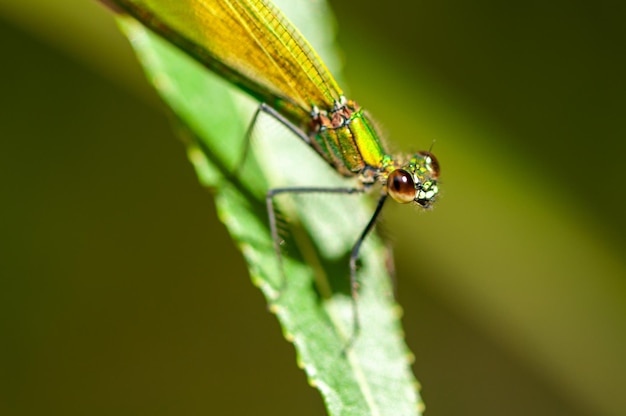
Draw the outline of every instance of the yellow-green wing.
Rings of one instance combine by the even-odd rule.
[[[265,0],[176,0],[164,5],[153,0],[116,0],[116,4],[158,33],[162,34],[208,67],[236,84],[260,100],[280,110],[285,109],[288,115],[305,122],[313,106],[330,109],[343,93],[323,62],[301,34],[273,4]]]
[[[233,62],[233,67],[245,69],[247,76],[271,88],[275,87],[278,94],[293,98],[299,106],[310,109],[311,105],[327,107],[339,99],[342,93],[336,82],[317,54],[299,32],[274,5],[267,1],[220,1],[205,1],[204,4],[218,3],[229,6],[229,16],[242,26],[248,36],[245,43],[238,42],[239,36],[231,37],[225,46],[235,44],[241,49],[234,53],[226,54],[226,61]]]

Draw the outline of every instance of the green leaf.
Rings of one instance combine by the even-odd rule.
[[[372,200],[362,196],[324,196],[280,197],[280,210],[291,223],[284,260],[287,286],[281,291],[281,273],[273,250],[265,206],[265,194],[268,189],[281,186],[315,186],[344,187],[353,183],[339,177],[317,154],[273,120],[263,117],[256,127],[253,148],[244,165],[234,168],[243,148],[245,131],[257,104],[130,17],[120,17],[120,23],[144,67],[149,79],[173,113],[182,137],[188,146],[188,154],[202,183],[214,190],[219,215],[247,260],[252,280],[263,292],[282,326],[285,337],[295,345],[299,364],[305,371],[311,384],[321,392],[331,415],[420,415],[422,406],[417,389],[417,383],[410,370],[411,355],[404,343],[399,320],[400,310],[394,300],[389,274],[385,267],[388,260],[387,250],[374,234],[366,242],[361,253],[359,309],[362,330],[351,348],[345,349],[352,335],[353,312],[349,288],[348,256],[351,248],[373,212]],[[308,25],[299,26],[321,55],[333,62],[328,48],[331,31],[322,22],[329,19],[323,5],[291,2],[291,6]],[[173,3],[153,1],[150,25],[154,26],[160,12],[171,11]],[[186,30],[202,30],[189,21]],[[236,170],[236,178],[231,181],[224,179]],[[180,7],[192,7],[193,2],[187,2]]]

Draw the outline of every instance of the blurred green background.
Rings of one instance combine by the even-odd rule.
[[[346,0],[333,2],[351,95],[373,113],[399,150],[427,149],[433,139],[441,163],[443,196],[432,212],[389,206],[383,228],[395,245],[399,301],[403,307],[407,341],[416,356],[414,370],[421,384],[428,415],[622,415],[626,406],[626,230],[623,159],[626,149],[626,7],[623,2],[529,2],[518,4],[487,1],[414,2],[407,4]],[[0,121],[0,415],[163,414],[324,414],[321,400],[295,365],[294,349],[284,341],[259,292],[250,283],[241,257],[216,217],[210,194],[199,186],[181,143],[174,137],[164,109],[148,85],[109,13],[92,1],[0,0],[0,40],[2,47]]]

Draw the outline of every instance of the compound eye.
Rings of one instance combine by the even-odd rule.
[[[410,173],[402,169],[397,169],[390,174],[387,180],[387,192],[394,200],[400,203],[410,203],[415,199],[416,195],[415,183]]]
[[[417,153],[424,158],[426,167],[428,170],[432,179],[437,179],[440,173],[440,166],[438,161],[432,153],[428,151],[421,151]]]

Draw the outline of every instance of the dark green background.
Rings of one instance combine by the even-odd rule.
[[[0,413],[4,415],[161,414],[323,414],[322,402],[295,365],[294,349],[282,339],[280,329],[249,280],[242,259],[216,217],[210,194],[199,186],[181,143],[176,140],[155,95],[142,83],[137,66],[128,66],[128,46],[119,62],[102,63],[92,56],[114,57],[105,45],[124,44],[110,17],[95,5],[67,1],[67,8],[95,10],[84,18],[108,29],[105,42],[89,31],[79,32],[60,15],[28,19],[38,14],[34,8],[23,17],[6,12],[0,23],[0,43],[3,56],[0,71],[0,357]],[[480,166],[495,154],[515,155],[552,194],[569,198],[595,222],[589,226],[598,245],[617,256],[622,266],[626,235],[623,159],[626,134],[626,69],[623,2],[416,2],[410,4],[344,0],[333,3],[339,25],[339,42],[345,54],[345,76],[356,98],[373,111],[403,147],[430,145],[430,138],[398,137],[403,128],[394,128],[394,107],[376,100],[378,89],[409,88],[393,83],[396,70],[418,73],[471,111],[500,140],[479,140],[468,157]],[[624,399],[616,396],[597,407],[603,380],[589,380],[589,396],[580,393],[532,358],[494,335],[488,323],[457,305],[436,262],[423,268],[441,287],[421,283],[417,259],[431,236],[397,237],[399,299],[404,309],[407,340],[416,357],[415,372],[422,385],[428,415],[580,415],[619,414]],[[620,389],[625,358],[619,355],[605,371],[607,390]],[[409,209],[392,209],[393,216],[422,222],[437,221],[437,211],[421,215]],[[610,332],[625,326],[620,308],[609,322],[594,323]],[[533,221],[524,216],[524,207],[515,206],[520,224],[532,231]],[[447,167],[443,139],[438,138],[444,181]],[[390,237],[399,232],[395,219],[386,226]],[[442,230],[450,241],[464,230]],[[444,194],[440,204],[455,204],[454,196]],[[567,299],[568,287],[563,287],[563,298],[553,297],[555,305]],[[624,281],[623,267],[614,269],[616,279]],[[467,223],[474,219],[471,213],[481,207],[467,207]],[[580,353],[593,364],[595,351]],[[463,255],[450,250],[447,263]],[[624,333],[615,333],[615,344],[623,342]],[[364,68],[362,62],[377,62],[377,68]],[[528,194],[529,205],[537,203],[536,195]],[[69,37],[84,45],[73,49]]]

